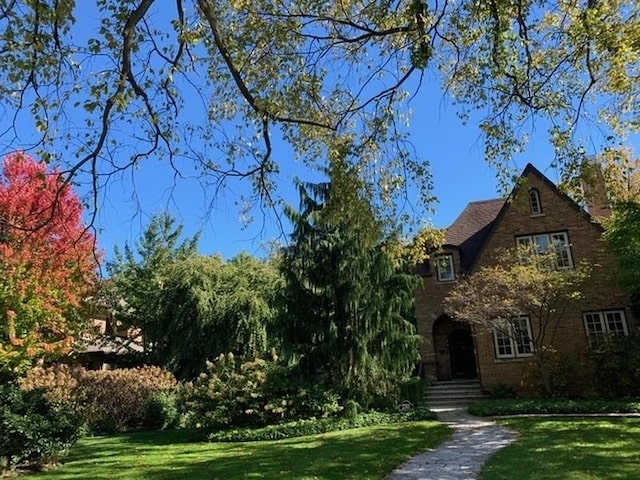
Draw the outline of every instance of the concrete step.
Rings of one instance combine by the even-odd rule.
[[[423,400],[426,405],[430,408],[447,407],[460,407],[469,405],[469,404],[486,398],[481,389],[480,383],[476,380],[452,380],[454,381],[438,382],[429,386],[425,390]]]

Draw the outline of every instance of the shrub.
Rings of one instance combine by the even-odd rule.
[[[513,386],[508,384],[496,384],[490,391],[490,398],[515,398],[517,395],[515,390]]]
[[[345,403],[344,412],[344,417],[348,419],[349,420],[354,420],[357,418],[360,408],[359,404],[353,400],[349,400]]]
[[[69,405],[77,411],[93,431],[115,431],[140,426],[144,423],[146,403],[154,394],[172,389],[177,384],[173,374],[158,367],[147,367],[98,371],[89,371],[79,367],[71,368],[65,365],[59,365],[54,367],[32,369],[22,383],[22,388],[28,391],[38,387],[46,390],[45,394],[53,403]]]
[[[172,428],[177,425],[179,418],[178,404],[175,393],[170,391],[164,391],[155,394],[149,398],[145,404],[145,426],[154,429],[161,429]]]
[[[469,413],[480,416],[495,416],[529,414],[583,414],[628,413],[640,413],[640,402],[618,400],[588,399],[580,400],[552,398],[554,399],[505,399],[485,400],[469,405]]]
[[[594,347],[590,353],[595,373],[597,387],[600,395],[612,398],[625,398],[640,397],[640,335],[610,338]]]
[[[35,468],[57,461],[66,451],[79,438],[82,422],[70,407],[62,405],[54,405],[45,398],[42,390],[23,391],[15,385],[0,386],[0,465],[4,468],[12,468],[16,466],[24,465]]]
[[[232,354],[222,355],[214,362],[207,362],[207,369],[194,380],[183,387],[182,401],[193,426],[212,432],[232,426],[261,426],[295,418],[322,417],[332,416],[341,410],[338,395],[330,391],[323,391],[319,386],[309,386],[298,380],[291,368],[278,365],[276,360],[268,361],[259,358],[242,362],[235,359]]]
[[[78,381],[82,399],[87,404],[90,426],[94,429],[107,431],[114,430],[120,431],[125,429],[142,425],[144,420],[145,404],[156,393],[172,389],[175,385],[176,381],[172,374],[158,367],[144,367],[129,369],[119,369],[103,371],[85,371]]]
[[[408,400],[414,405],[418,405],[422,401],[426,386],[426,381],[418,377],[411,377],[411,378],[399,384],[399,400],[402,401]]]

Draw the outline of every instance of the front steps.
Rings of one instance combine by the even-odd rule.
[[[482,392],[479,380],[452,380],[450,381],[439,381],[430,385],[425,389],[424,398],[424,403],[429,409],[434,410],[453,408],[463,408],[476,401],[487,398]]]

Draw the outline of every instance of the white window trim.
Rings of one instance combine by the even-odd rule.
[[[547,237],[547,242],[550,247],[553,247],[554,243],[552,239],[553,236],[564,236],[564,241],[562,246],[567,255],[568,265],[559,266],[556,260],[555,264],[555,268],[559,270],[572,269],[574,268],[574,266],[568,234],[566,231],[558,231],[556,232],[547,232],[528,235],[520,235],[515,237],[516,245],[517,248],[527,247],[525,246],[533,247],[536,245],[535,238],[545,236]],[[529,245],[525,245],[526,242],[521,242],[526,239]]]
[[[517,344],[512,331],[513,325],[510,323],[508,328],[510,332],[506,336],[509,342],[511,350],[511,354],[501,354],[499,350],[498,339],[498,330],[494,328],[492,331],[492,335],[494,343],[494,348],[496,359],[514,359],[527,358],[533,356],[533,345],[531,325],[529,316],[522,316],[517,318],[520,320],[524,320],[524,326],[526,327],[529,340],[529,352],[524,352],[522,353],[518,352]]]
[[[455,272],[455,266],[453,256],[452,254],[441,254],[436,256],[435,261],[436,267],[437,281],[441,283],[455,281],[456,277]],[[451,275],[444,277],[442,274],[444,273],[440,267],[439,269],[440,261],[447,258],[450,263],[451,269]]]
[[[531,216],[540,216],[544,215],[542,207],[540,195],[538,189],[531,189],[528,193],[529,207]]]
[[[583,318],[583,323],[589,346],[596,344],[604,337],[612,335],[623,336],[628,336],[629,332],[625,313],[623,309],[609,309],[611,310],[589,311],[583,312],[582,316]],[[622,335],[618,331],[612,332],[609,327],[609,324],[606,319],[606,313],[619,313],[622,323],[623,331]],[[598,315],[603,334],[602,336],[591,333],[588,327],[587,320],[587,315]]]

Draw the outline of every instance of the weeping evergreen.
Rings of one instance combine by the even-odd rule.
[[[356,174],[341,162],[335,162],[329,173],[330,182],[315,184],[299,184],[300,211],[288,208],[286,212],[294,226],[290,246],[284,250],[281,266],[285,284],[285,318],[282,323],[284,343],[288,354],[297,361],[304,375],[342,393],[345,398],[353,399],[365,405],[391,399],[398,383],[409,375],[418,358],[419,338],[409,317],[412,309],[417,277],[401,272],[397,264],[383,248],[383,227],[376,219]]]

